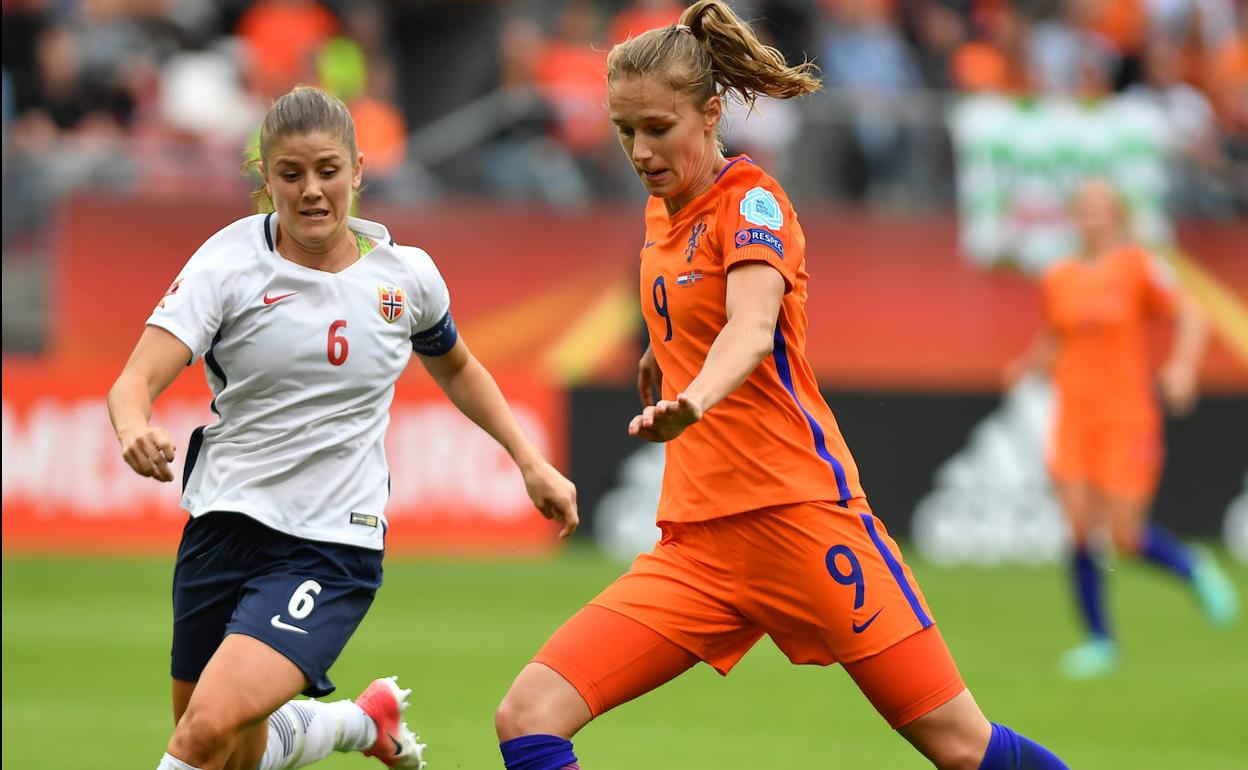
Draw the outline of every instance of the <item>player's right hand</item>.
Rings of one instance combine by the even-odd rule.
[[[680,393],[675,400],[661,400],[655,405],[646,407],[630,421],[628,428],[629,435],[653,442],[660,443],[669,441],[679,436],[686,428],[700,420],[705,410],[684,393]]]
[[[1186,416],[1194,409],[1198,396],[1197,373],[1194,368],[1179,362],[1173,362],[1164,366],[1159,374],[1160,385],[1164,401],[1173,416]]]
[[[534,505],[546,519],[550,519],[561,525],[559,536],[562,540],[570,537],[579,525],[576,498],[576,489],[573,483],[545,460],[540,460],[530,466],[522,466],[521,470],[528,494]]]
[[[1001,372],[1001,385],[1005,391],[1013,390],[1018,384],[1033,372],[1033,369],[1029,362],[1023,357],[1019,357],[1008,362]]]
[[[175,478],[170,464],[175,458],[176,449],[167,431],[161,427],[149,426],[141,430],[123,431],[118,434],[124,460],[139,475],[153,478],[163,482],[170,482]]]
[[[638,367],[638,390],[641,402],[643,407],[656,405],[655,391],[661,393],[663,375],[655,357],[652,347],[648,346],[641,358]]]

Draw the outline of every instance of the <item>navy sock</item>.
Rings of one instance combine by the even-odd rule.
[[[1002,725],[992,722],[992,735],[984,757],[978,770],[1069,770],[1068,766],[1046,748]]]
[[[1163,567],[1187,580],[1191,580],[1193,572],[1193,561],[1190,551],[1181,543],[1157,524],[1150,522],[1144,532],[1140,545],[1139,554],[1148,560]]]
[[[1077,547],[1073,555],[1072,564],[1079,607],[1086,625],[1093,635],[1103,638],[1109,638],[1110,634],[1104,612],[1102,590],[1102,578],[1099,568],[1086,545]]]
[[[523,736],[506,741],[500,744],[506,770],[580,770],[570,740],[554,735],[536,734]]]

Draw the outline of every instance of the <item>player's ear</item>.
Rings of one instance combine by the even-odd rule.
[[[717,94],[710,97],[706,102],[703,109],[703,114],[707,128],[713,131],[717,129],[722,115],[722,98]]]
[[[255,167],[261,178],[264,193],[268,196],[270,200],[273,200],[273,192],[270,183],[267,168],[262,160],[256,162]]]
[[[363,171],[366,164],[366,160],[365,155],[361,152],[357,152],[357,156],[355,160],[352,176],[352,188],[357,190],[361,187]]]

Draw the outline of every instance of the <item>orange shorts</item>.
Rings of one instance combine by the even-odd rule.
[[[666,681],[701,658],[725,675],[765,633],[792,662],[826,665],[841,661],[879,710],[894,726],[907,723],[960,693],[965,687],[897,546],[861,498],[844,507],[818,501],[772,508],[702,522],[662,523],[663,536],[652,552],[638,557],[633,566],[555,634],[535,659],[561,673],[582,695],[595,715]]]
[[[1132,422],[1119,424],[1083,419],[1061,415],[1056,424],[1050,458],[1050,467],[1054,480],[1060,484],[1086,483],[1113,497],[1134,500],[1149,500],[1155,494],[1162,470],[1163,444],[1160,428],[1151,421]]]

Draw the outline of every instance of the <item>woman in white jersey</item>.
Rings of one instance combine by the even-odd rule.
[[[421,745],[400,718],[408,695],[390,678],[375,680],[355,702],[292,701],[300,693],[323,697],[335,688],[326,673],[365,614],[380,583],[389,475],[382,445],[395,383],[414,353],[455,405],[497,440],[516,460],[534,505],[569,536],[577,524],[574,486],[545,460],[519,427],[494,380],[459,338],[450,313],[448,289],[426,252],[394,244],[383,225],[347,216],[365,166],[349,112],[338,99],[318,89],[300,87],[276,100],[261,125],[259,169],[275,212],[241,219],[215,234],[194,254],[155,310],[107,401],[125,461],[140,475],[171,482],[175,447],[167,431],[149,423],[152,403],[188,362],[203,357],[218,421],[192,434],[184,467],[182,507],[190,512],[174,573],[173,700],[176,728],[157,770],[287,770],[317,761],[333,751],[362,751],[393,767],[422,767]]]

